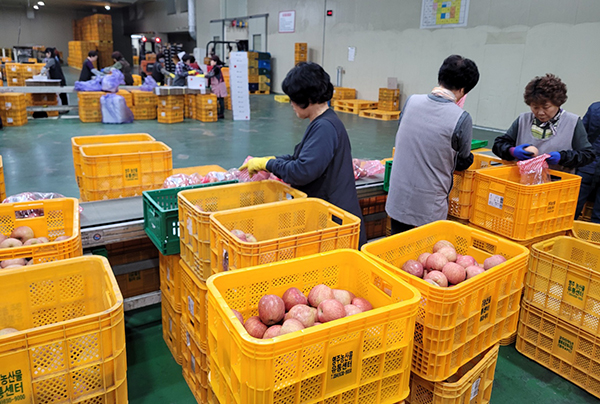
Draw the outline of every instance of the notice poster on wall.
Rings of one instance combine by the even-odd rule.
[[[469,0],[422,0],[422,9],[420,27],[422,29],[444,28],[459,27],[466,27],[467,23],[469,3]]]
[[[295,11],[291,11],[283,11],[279,12],[279,33],[295,33]]]

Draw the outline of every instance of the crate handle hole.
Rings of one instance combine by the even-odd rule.
[[[29,209],[27,210],[23,210],[15,211],[15,218],[18,219],[37,217],[43,217],[44,215],[44,209]]]
[[[332,214],[332,221],[337,224],[341,226],[343,223],[343,219],[337,216]]]

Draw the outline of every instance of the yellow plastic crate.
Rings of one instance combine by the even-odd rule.
[[[163,339],[170,351],[175,361],[180,365],[183,363],[183,359],[181,333],[181,313],[176,311],[171,305],[168,300],[164,299],[161,302],[162,326]]]
[[[574,237],[595,244],[600,245],[600,224],[582,221],[574,221],[573,226],[572,232]]]
[[[519,167],[515,166],[492,168],[475,172],[474,188],[473,209],[470,220],[474,224],[506,237],[516,240],[526,240],[543,235],[571,229],[573,223],[581,180],[579,176],[558,171],[550,170],[553,181],[549,183],[534,185],[520,185]]]
[[[137,106],[135,104],[132,110],[134,116],[134,120],[152,120],[157,119],[158,114],[156,106],[144,107],[146,106]]]
[[[0,261],[19,258],[32,258],[34,264],[42,263],[80,256],[82,255],[82,249],[79,218],[79,207],[77,199],[71,198],[59,198],[46,200],[12,203],[0,203],[0,232],[8,237],[15,227],[28,226],[33,230],[36,237],[47,237],[51,242],[47,243],[0,249]],[[68,239],[56,242],[54,241],[58,236],[69,236]]]
[[[141,86],[142,84],[142,78],[140,75],[132,74],[133,81],[133,85],[136,86]],[[133,57],[138,59],[139,62],[139,56],[135,56]],[[138,65],[140,63],[136,63],[134,60],[134,65]]]
[[[514,344],[516,340],[517,336],[517,332],[514,333],[514,334],[509,337],[501,339],[499,342],[499,345],[502,346],[508,346]]]
[[[0,154],[0,204],[6,197],[6,192],[4,175],[3,166],[2,156]]]
[[[183,356],[182,369],[183,377],[198,403],[207,403],[209,386],[208,376],[209,372],[208,363],[208,358],[206,353],[191,337],[189,332],[185,328],[183,322],[181,326],[182,338],[182,350]]]
[[[270,180],[243,183],[183,191],[178,194],[178,200],[180,235],[180,252],[182,260],[189,266],[192,271],[200,280],[205,281],[211,276],[210,225],[210,213],[245,207],[300,198],[306,198],[306,194],[278,181]]]
[[[158,101],[158,96],[152,92],[137,90],[132,90],[131,93],[133,97],[133,102],[134,106],[157,107]]]
[[[598,352],[600,352],[600,339],[597,335],[591,334],[531,305],[524,301],[522,305],[517,339],[515,348],[522,354],[577,385],[600,399],[600,367],[598,361]]]
[[[452,376],[447,380],[440,382],[430,382],[416,375],[411,375],[410,395],[406,400],[406,404],[488,404],[490,401],[499,349],[499,345],[495,345],[460,368],[457,373]]]
[[[379,88],[379,93],[378,100],[381,101],[399,101],[400,95],[400,91],[401,90],[397,89]]]
[[[459,368],[477,355],[515,332],[517,325],[519,306],[529,253],[527,248],[504,238],[451,221],[438,221],[406,232],[364,245],[362,251],[392,272],[399,278],[417,288],[423,297],[417,318],[412,372],[429,381],[442,381],[454,374]],[[500,254],[507,258],[506,262],[471,279],[450,288],[439,288],[401,270],[402,265],[409,259],[416,259],[421,253],[430,252],[438,240],[447,240],[455,245],[457,253],[472,256],[479,262],[492,255]]]
[[[23,93],[5,93],[0,95],[0,109],[7,111],[14,110],[12,111],[19,110],[24,110],[27,106],[27,96]]]
[[[583,207],[582,211],[578,219],[578,220],[583,221],[591,221],[591,219],[594,203],[587,200]]]
[[[562,236],[532,245],[529,269],[525,278],[524,298],[526,302],[566,321],[581,329],[595,334],[600,333],[600,246],[591,244],[574,238]]]
[[[205,283],[201,281],[183,261],[180,261],[181,283],[181,295],[180,299],[182,303],[181,308],[181,322],[185,325],[186,329],[203,351],[206,351],[208,346],[207,337],[207,309],[206,302],[207,288]]]
[[[100,402],[108,404],[127,404],[125,334],[123,310],[123,298],[108,262],[104,257],[90,256],[42,264],[30,267],[4,270],[0,272],[0,328],[16,328],[19,332],[0,336],[0,369],[8,378],[2,388],[19,391],[23,403],[51,403]]]
[[[334,87],[333,97],[332,98],[333,100],[350,99],[357,99],[356,94],[356,90],[352,88],[336,87]]]
[[[26,110],[24,109],[21,111],[3,111],[3,113],[0,113],[0,118],[2,119],[4,126],[11,127],[22,126],[28,123],[27,114]]]
[[[115,134],[91,136],[80,136],[71,138],[72,150],[73,159],[77,183],[81,188],[81,156],[80,147],[90,145],[124,143],[140,141],[155,141],[155,138],[146,133],[133,133],[131,134]]]
[[[82,200],[89,201],[120,198],[141,195],[142,191],[161,188],[165,178],[169,177],[172,173],[172,151],[167,145],[161,142],[142,142],[120,143],[118,148],[111,144],[89,145],[80,147],[82,167]]]
[[[280,261],[343,248],[358,248],[361,219],[325,201],[315,198],[302,199],[248,207],[213,213],[210,218],[211,266],[212,274]],[[230,232],[235,229],[253,234],[258,242],[243,242]]]
[[[184,109],[183,105],[180,107],[163,107],[159,106],[157,112],[157,119],[159,123],[165,123],[169,124],[174,123],[179,123],[184,121]]]
[[[356,250],[337,250],[330,252],[213,276],[208,281],[208,304],[209,348],[212,388],[220,403],[290,404],[299,403],[343,402],[363,403],[372,402],[391,404],[403,400],[408,394],[411,355],[415,321],[420,295],[416,289],[402,281]],[[373,303],[373,310],[268,340],[255,339],[248,334],[230,309],[237,309],[246,319],[258,313],[258,301],[265,294],[282,295],[289,287],[296,287],[306,294],[316,285],[322,283],[331,287],[349,290]],[[335,366],[341,359],[351,371],[341,372]]]
[[[175,311],[180,313],[182,305],[181,302],[181,279],[180,256],[179,254],[169,255],[164,255],[159,252],[160,287],[163,299],[168,301]]]
[[[82,111],[80,105],[79,116],[81,122],[87,123],[102,122],[102,115],[100,109],[90,110],[86,110]]]
[[[176,107],[183,108],[185,103],[185,95],[169,95],[165,96],[158,96],[158,108],[172,108]]]

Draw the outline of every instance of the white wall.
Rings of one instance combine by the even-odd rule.
[[[146,32],[173,33],[176,32],[188,32],[188,12],[181,12],[181,1],[175,1],[177,14],[167,15],[166,1],[156,1],[151,2],[143,3],[143,10],[144,14],[143,19],[131,21],[124,21],[128,26],[128,31],[137,33]]]
[[[465,107],[472,115],[476,124],[506,129],[520,112],[527,109],[522,98],[524,87],[534,76],[551,72],[561,77],[568,87],[569,98],[564,108],[583,116],[588,105],[596,100],[600,85],[600,54],[595,43],[600,36],[600,6],[598,0],[471,0],[468,27],[430,30],[419,29],[422,0],[377,0],[369,2],[361,0],[248,0],[248,14],[269,13],[268,48],[274,58],[274,91],[281,91],[280,83],[288,70],[293,66],[294,42],[307,42],[310,48],[309,60],[320,63],[323,46],[323,23],[325,8],[333,10],[334,16],[326,18],[324,65],[335,83],[336,66],[344,66],[346,73],[343,78],[343,86],[357,88],[359,98],[376,99],[378,88],[386,86],[387,77],[397,77],[405,100],[407,95],[431,91],[437,80],[437,71],[445,56],[455,53],[471,58],[478,64],[481,75],[480,83],[468,96]],[[286,10],[296,10],[296,32],[292,34],[278,34],[278,12]],[[347,61],[347,50],[350,45],[356,47],[356,61]]]

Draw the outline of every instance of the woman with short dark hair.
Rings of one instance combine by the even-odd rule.
[[[247,168],[251,176],[262,170],[269,171],[287,183],[304,192],[310,197],[321,198],[360,218],[361,219],[360,246],[366,242],[366,234],[356,191],[350,141],[344,125],[327,103],[331,100],[334,90],[328,74],[317,63],[298,63],[287,75],[282,84],[283,91],[289,96],[293,110],[300,119],[309,119],[310,122],[300,143],[295,148],[293,154],[250,159],[241,169]]]
[[[131,66],[125,59],[119,51],[114,51],[111,56],[114,62],[113,66],[109,68],[114,69],[121,71],[124,77],[125,85],[133,85],[132,69]]]
[[[95,49],[88,52],[88,56],[82,67],[81,73],[80,74],[79,81],[87,81],[91,80],[94,76],[102,74],[94,67],[94,62],[96,62],[98,58],[98,53]]]
[[[58,53],[55,48],[49,47],[45,49],[45,54],[47,59],[46,64],[43,68],[41,72],[43,74],[47,72],[49,78],[54,79],[61,80],[60,83],[61,86],[66,86],[66,81],[60,62],[59,58]],[[59,96],[61,100],[61,105],[68,105],[68,97],[66,93],[60,93]]]
[[[536,156],[533,152],[525,149],[531,146],[535,146],[540,154],[547,154],[551,155],[546,160],[551,168],[573,173],[576,168],[584,166],[592,162],[595,156],[593,149],[588,140],[585,128],[580,118],[575,114],[565,111],[560,107],[567,101],[567,86],[557,77],[551,73],[544,76],[536,77],[527,84],[524,94],[524,101],[530,107],[531,112],[521,113],[504,135],[496,138],[493,147],[493,153],[505,160],[526,160]]]
[[[416,94],[408,97],[401,114],[395,142],[395,152],[390,179],[386,210],[391,219],[391,233],[395,234],[439,220],[446,219],[448,212],[448,196],[452,188],[454,170],[461,171],[467,169],[473,162],[473,156],[470,151],[472,136],[472,117],[458,105],[462,98],[474,88],[480,78],[476,64],[471,60],[458,55],[452,55],[445,59],[438,73],[438,85],[428,94]]]
[[[220,59],[217,55],[212,55],[210,59],[210,64],[208,68],[209,70],[205,77],[209,80],[211,92],[217,96],[218,104],[218,119],[223,119],[225,106],[224,105],[224,98],[227,97],[227,88],[221,69],[223,65]]]

